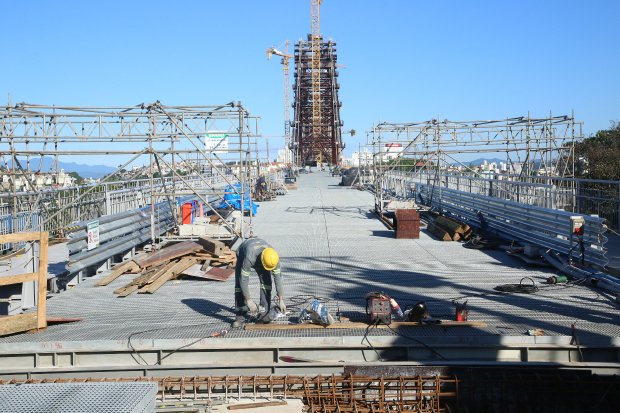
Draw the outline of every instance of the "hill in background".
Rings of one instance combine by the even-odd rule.
[[[64,170],[66,172],[75,172],[83,178],[89,178],[98,179],[114,171],[117,168],[103,165],[90,165],[68,162],[59,161],[59,168]],[[51,168],[54,163],[53,158],[47,157],[43,157],[43,159],[36,157],[38,158],[31,158],[30,163],[30,170],[34,172],[40,171],[41,172],[52,172]],[[26,165],[27,163],[25,158],[18,158],[22,168],[26,169]],[[9,160],[8,167],[12,168],[12,163]]]

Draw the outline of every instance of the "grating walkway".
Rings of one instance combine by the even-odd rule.
[[[0,386],[0,411],[15,413],[43,413],[52,412],[75,413],[88,413],[92,412],[105,413],[154,413],[158,388],[156,382],[128,383],[120,383],[110,382],[96,383],[47,383],[25,384],[8,384]]]
[[[452,319],[452,298],[490,293],[495,285],[517,283],[525,276],[542,283],[552,272],[531,268],[499,251],[481,251],[464,249],[460,243],[441,243],[423,232],[419,240],[397,240],[370,212],[373,202],[372,194],[336,185],[339,180],[320,173],[301,175],[299,188],[273,202],[263,202],[254,223],[254,232],[272,244],[281,255],[289,308],[297,313],[312,295],[324,298],[332,311],[351,317],[364,315],[365,294],[371,291],[382,291],[396,298],[403,307],[425,299],[433,316]],[[0,352],[49,348],[50,343],[64,343],[65,347],[98,348],[114,345],[124,346],[169,339],[194,340],[228,328],[233,318],[233,279],[223,283],[192,280],[181,280],[167,283],[153,295],[134,294],[126,298],[118,298],[111,292],[129,281],[132,276],[124,276],[105,287],[94,287],[98,275],[48,301],[48,315],[85,318],[79,323],[50,326],[46,331],[0,338]],[[434,341],[481,342],[486,338],[505,343],[523,341],[528,329],[541,328],[549,336],[571,336],[571,324],[575,323],[581,341],[607,347],[619,347],[620,318],[617,304],[611,298],[585,286],[545,288],[535,295],[503,295],[493,294],[469,297],[470,319],[488,322],[488,328],[460,328],[415,327],[416,337],[426,337]],[[270,339],[294,338],[287,345],[312,346],[311,337],[335,339],[320,345],[338,342],[337,338],[363,335],[364,330],[299,330],[295,331],[231,331],[223,338],[213,339],[208,342],[223,347],[237,345],[245,339],[267,346]],[[371,336],[393,337],[393,332],[384,329],[370,331]],[[257,277],[252,277],[251,291],[257,296],[259,287]]]

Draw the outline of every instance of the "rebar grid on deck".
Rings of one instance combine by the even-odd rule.
[[[130,382],[153,381],[158,383],[158,400],[163,401],[201,400],[258,397],[281,398],[302,398],[312,412],[390,412],[399,411],[438,412],[445,411],[441,400],[456,398],[458,394],[458,379],[454,376],[377,377],[341,375],[319,376],[314,377],[304,376],[224,376],[102,379],[97,378],[75,379],[14,380],[0,381],[0,385],[7,384],[101,382]]]

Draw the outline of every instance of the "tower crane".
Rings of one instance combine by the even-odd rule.
[[[291,152],[290,148],[291,144],[290,127],[290,91],[289,68],[289,61],[293,56],[288,53],[288,48],[289,42],[288,39],[285,43],[284,52],[281,51],[273,47],[268,48],[266,52],[268,61],[272,55],[280,56],[283,67],[284,75],[284,128],[285,150],[285,163],[287,164],[291,163],[290,156]]]

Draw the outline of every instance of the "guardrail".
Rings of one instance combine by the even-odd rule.
[[[68,278],[88,268],[92,268],[102,264],[112,257],[126,253],[135,247],[148,242],[151,238],[151,205],[134,210],[111,215],[103,216],[96,220],[86,220],[73,225],[71,231],[67,245],[69,253],[69,258],[66,268],[67,272],[62,276]],[[160,236],[173,229],[175,225],[173,212],[168,201],[164,201],[155,205],[155,235]],[[95,248],[88,250],[88,225],[97,222],[99,243]],[[179,204],[198,199],[194,196],[186,196],[178,199]],[[205,199],[210,203],[216,202],[218,197],[212,196]]]
[[[482,195],[465,192],[439,186],[416,183],[412,187],[415,197],[425,204],[478,228],[484,227],[520,241],[551,249],[567,255],[571,253],[576,246],[571,244],[570,238],[571,231],[570,218],[575,213],[529,205]],[[603,235],[606,231],[603,218],[588,216],[584,216],[585,222],[585,229],[583,237],[585,248],[584,258],[585,262],[603,267],[607,264],[604,245],[608,239]]]
[[[11,215],[0,215],[0,235],[5,235],[15,233],[21,233],[33,229],[39,228],[40,217],[40,213],[20,212],[15,217]],[[10,243],[0,243],[0,254],[4,251],[8,251],[14,248],[14,244],[9,242]]]
[[[45,221],[47,217],[52,216],[64,208],[63,212],[52,220],[45,222],[42,228],[52,233],[62,231],[76,221],[94,220],[103,215],[109,215],[143,207],[151,202],[151,191],[150,180],[138,180],[114,182],[100,184],[90,193],[80,199],[81,194],[88,190],[92,189],[93,185],[85,185],[77,187],[45,190],[36,193],[30,192],[17,193],[14,200],[13,194],[7,193],[0,194],[0,234],[7,234],[41,229],[40,224]],[[186,176],[182,178],[195,189],[200,191],[208,189],[210,185],[215,185],[224,181],[220,176]],[[168,178],[156,178],[153,188],[153,192],[163,192],[164,185],[170,190],[173,180]],[[9,244],[0,244],[0,253],[9,250],[13,247]],[[177,187],[187,185],[176,180]]]
[[[97,220],[84,221],[75,225],[76,231],[72,233],[67,244],[69,252],[69,260],[66,266],[66,276],[70,276],[83,270],[101,263],[116,255],[125,253],[133,248],[150,240],[151,236],[151,226],[150,205],[133,211],[101,217]],[[155,205],[155,234],[159,236],[174,227],[174,218],[168,202],[162,202]],[[97,246],[88,250],[88,224],[97,222],[99,241]]]
[[[405,196],[407,189],[402,185],[396,185],[399,181],[429,184],[471,193],[493,197],[546,208],[559,209],[585,215],[595,214],[606,219],[606,224],[611,228],[620,229],[620,181],[551,177],[541,176],[507,177],[500,179],[485,178],[466,175],[449,173],[443,173],[436,179],[434,174],[429,174],[423,171],[419,172],[409,172],[393,170],[385,174],[383,178],[387,182],[387,187],[398,191],[400,196]]]

